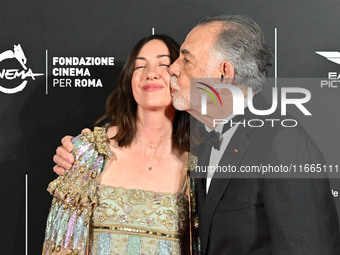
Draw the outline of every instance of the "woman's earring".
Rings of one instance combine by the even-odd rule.
[[[222,82],[224,78],[223,74],[221,74],[221,82]]]

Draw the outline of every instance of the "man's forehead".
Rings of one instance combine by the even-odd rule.
[[[180,50],[182,54],[193,55],[195,55],[195,52],[199,51],[199,52],[203,49],[209,47],[214,44],[219,33],[222,27],[222,23],[214,22],[210,24],[201,25],[197,26],[190,31],[182,45]]]
[[[191,36],[189,34],[181,46],[180,51],[181,54],[189,56],[194,56],[199,52],[202,50],[202,46],[208,46],[206,45],[210,42],[204,41],[203,37]]]

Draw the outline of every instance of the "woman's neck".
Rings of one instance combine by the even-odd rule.
[[[144,109],[142,108],[138,108],[137,113],[137,139],[143,140],[145,142],[152,144],[157,145],[161,143],[166,139],[170,138],[172,134],[172,128],[175,115],[175,111],[171,106],[164,110],[153,111]]]

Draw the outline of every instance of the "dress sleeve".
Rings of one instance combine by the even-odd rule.
[[[197,187],[196,183],[197,179],[190,175],[195,169],[197,165],[197,161],[198,161],[197,157],[189,153],[188,158],[188,162],[186,170],[187,170],[187,181],[186,181],[189,185],[190,189],[189,190],[189,227],[190,243],[191,249],[190,254],[195,255],[200,255],[201,253],[199,234],[198,208],[197,207]]]
[[[63,254],[87,255],[88,238],[90,218],[97,201],[96,190],[97,192],[97,182],[101,172],[104,170],[107,159],[110,155],[109,148],[106,141],[106,131],[104,136],[103,131],[97,128],[94,132],[75,137],[72,141],[74,148],[72,153],[75,157],[75,161],[71,169],[66,171],[65,175],[59,177],[48,185],[48,190],[53,197],[52,203],[47,220],[43,250],[42,254]]]

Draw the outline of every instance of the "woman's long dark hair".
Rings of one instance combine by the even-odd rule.
[[[111,139],[115,139],[118,143],[118,146],[127,146],[131,144],[137,133],[137,104],[133,96],[131,84],[132,77],[134,70],[135,61],[138,54],[142,47],[148,42],[155,39],[163,41],[169,49],[171,62],[172,63],[179,57],[179,45],[170,37],[166,35],[162,35],[150,35],[140,40],[133,48],[124,66],[119,78],[119,82],[117,87],[109,96],[106,103],[106,112],[102,117],[97,120],[96,125],[105,119],[109,119],[112,125],[117,127],[117,134]],[[173,124],[172,139],[172,145],[184,151],[189,151],[190,147],[190,141],[189,128],[190,130],[189,113],[182,111],[176,111],[176,112]]]

